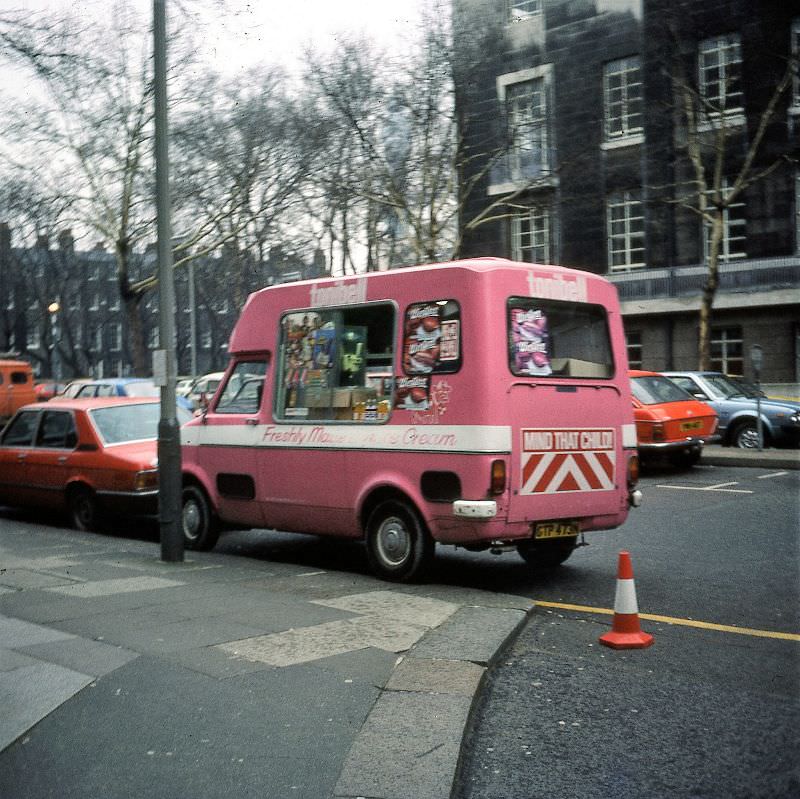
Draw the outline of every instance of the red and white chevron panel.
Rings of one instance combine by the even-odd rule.
[[[616,461],[614,429],[530,429],[522,431],[521,482],[520,495],[614,490],[615,486],[614,478]]]

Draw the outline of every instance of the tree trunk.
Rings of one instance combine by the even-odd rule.
[[[713,304],[719,281],[719,256],[723,231],[723,209],[717,208],[714,212],[709,243],[706,279],[703,288],[699,316],[699,352],[698,369],[702,371],[710,370],[711,361],[711,321]]]

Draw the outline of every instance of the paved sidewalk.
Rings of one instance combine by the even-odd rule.
[[[5,519],[0,524],[0,795],[5,799],[116,797],[198,799],[222,797],[440,799],[449,796],[467,716],[485,668],[532,611],[531,603],[520,597],[442,586],[396,586],[365,576],[207,553],[188,553],[184,564],[162,564],[157,543],[90,534]]]
[[[782,469],[800,469],[800,449],[783,449],[769,448],[761,451],[714,445],[704,447],[701,463],[709,465],[752,467]]]

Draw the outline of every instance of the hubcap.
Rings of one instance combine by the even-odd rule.
[[[751,428],[746,428],[739,433],[738,440],[738,444],[740,448],[758,448],[758,434],[757,429]]]
[[[182,515],[182,524],[185,537],[189,539],[193,539],[197,537],[199,533],[201,521],[201,515],[198,507],[195,502],[191,501],[184,504]]]
[[[380,526],[376,540],[378,552],[382,560],[392,566],[399,566],[409,557],[412,544],[411,537],[404,523],[396,517],[389,517]]]

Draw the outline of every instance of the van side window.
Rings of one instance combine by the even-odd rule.
[[[260,408],[263,391],[267,365],[265,360],[249,360],[238,362],[229,376],[214,410],[218,413],[256,414]]]
[[[450,300],[413,303],[406,309],[403,342],[403,371],[409,375],[441,374],[458,372],[461,365],[461,351],[460,308],[457,302]]]
[[[372,422],[387,421],[391,408],[392,378],[394,358],[395,310],[391,303],[370,303],[358,306],[290,312],[282,316],[281,323],[279,374],[276,379],[275,416],[281,419],[317,421],[322,420]]]
[[[509,368],[516,376],[545,376],[583,378],[611,378],[615,373],[606,313],[603,306],[525,297],[510,297],[507,304],[507,321]]]
[[[15,371],[11,373],[11,380],[12,384],[18,384],[16,385],[25,384],[28,382],[28,377],[27,373],[19,371]]]

